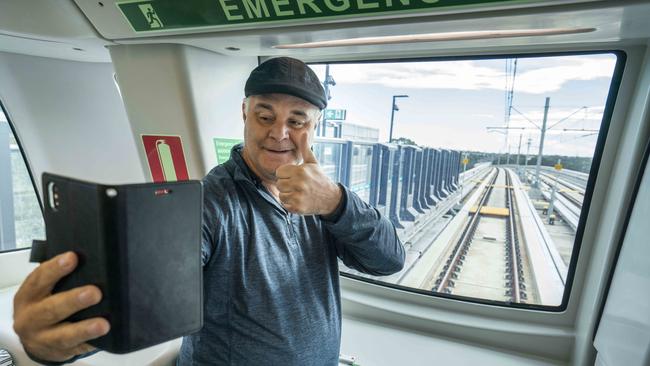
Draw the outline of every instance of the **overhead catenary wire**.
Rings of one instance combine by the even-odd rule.
[[[504,139],[506,154],[506,164],[509,163],[509,151],[508,140],[509,136],[508,132],[508,128],[510,124],[510,120],[513,106],[514,94],[514,88],[517,72],[517,58],[512,59],[506,59],[505,68],[505,76],[506,81],[505,90],[505,99],[504,122],[505,128],[506,126],[505,141]]]

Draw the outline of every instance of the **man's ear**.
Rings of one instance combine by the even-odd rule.
[[[246,119],[246,103],[244,102],[242,102],[242,114],[243,120],[245,123]]]

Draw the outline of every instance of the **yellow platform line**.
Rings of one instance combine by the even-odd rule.
[[[480,213],[481,215],[490,216],[504,217],[508,217],[510,213],[508,208],[496,207],[489,207],[485,206],[481,208]],[[468,211],[471,213],[476,213],[478,207],[474,206]]]

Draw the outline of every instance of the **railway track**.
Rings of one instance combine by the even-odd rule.
[[[490,181],[486,186],[477,203],[470,211],[468,222],[463,228],[455,244],[448,252],[448,257],[439,272],[432,290],[436,292],[510,302],[526,302],[529,297],[527,292],[526,281],[528,270],[520,241],[517,204],[512,191],[512,184],[509,171],[504,169],[495,169]]]
[[[581,209],[584,199],[584,189],[576,186],[563,180],[563,178],[559,178],[557,181],[559,185],[564,186],[566,189],[559,189],[557,193],[558,193],[564,197],[573,204],[579,209]],[[545,183],[551,190],[555,182],[555,177],[551,175],[547,174],[542,174],[542,182]]]
[[[561,189],[557,189],[556,191],[554,204],[555,210],[573,230],[577,230],[579,219],[581,214],[584,195],[572,190],[573,191],[565,191]],[[553,187],[555,184],[555,178],[542,175],[540,178],[541,184],[540,188],[542,188],[541,193],[544,199],[549,202],[551,201]],[[562,183],[562,179],[558,180],[558,185]]]

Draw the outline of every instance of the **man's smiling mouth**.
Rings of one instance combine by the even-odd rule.
[[[278,154],[282,154],[289,153],[293,150],[291,149],[277,149],[265,148],[263,149],[271,153]]]

